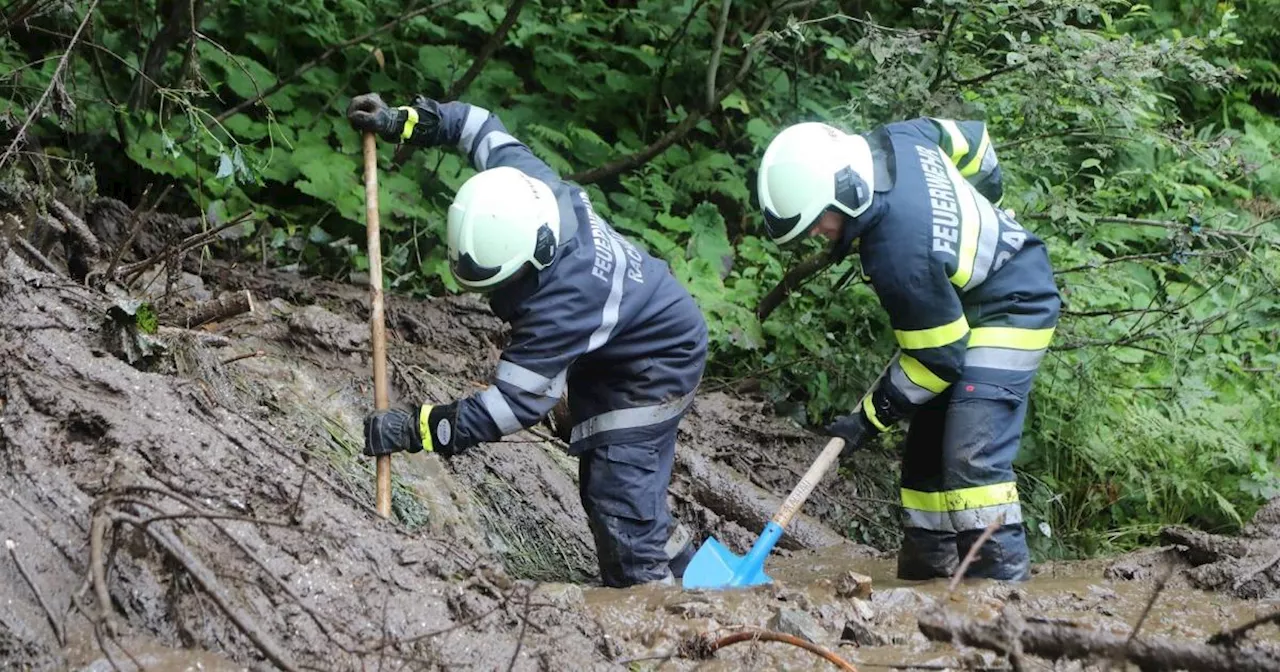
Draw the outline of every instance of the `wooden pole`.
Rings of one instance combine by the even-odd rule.
[[[386,365],[386,343],[379,224],[376,141],[374,134],[367,132],[363,136],[364,177],[367,225],[367,240],[371,305],[370,319],[375,409],[382,410],[389,407],[389,398]],[[391,463],[389,455],[377,457],[376,468],[376,509],[385,519],[391,516]]]

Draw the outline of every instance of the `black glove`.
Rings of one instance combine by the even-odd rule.
[[[413,105],[389,108],[376,92],[357,96],[351,100],[347,110],[347,117],[352,127],[361,132],[372,132],[389,142],[405,142],[426,146],[434,145],[440,122],[438,102],[421,96],[415,98]]]
[[[398,406],[388,409],[375,411],[366,416],[364,423],[365,437],[364,454],[368,456],[380,456],[402,451],[414,453],[425,450],[449,457],[458,453],[454,438],[456,422],[456,402],[442,406],[424,405],[417,407]],[[422,432],[424,418],[426,428],[430,430],[425,436]]]
[[[862,447],[865,442],[875,436],[878,432],[860,411],[847,415],[838,417],[824,429],[830,436],[842,438],[846,444],[842,453],[842,457]]]

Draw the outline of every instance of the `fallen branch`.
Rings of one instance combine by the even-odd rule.
[[[24,238],[16,235],[13,239],[22,250],[36,262],[40,264],[43,268],[51,273],[60,275],[61,271],[46,257],[42,254]]]
[[[56,67],[49,84],[35,104],[27,113],[26,118],[11,142],[4,152],[0,157],[0,167],[2,167],[23,141],[27,129],[33,120],[38,117],[50,94],[57,88],[60,77],[67,64],[69,57],[98,4],[98,0],[92,0],[90,5]]]
[[[193,329],[209,322],[221,320],[248,312],[253,313],[255,309],[251,294],[248,290],[240,290],[210,301],[204,302],[171,317],[161,318],[164,323],[189,329]]]
[[[284,650],[258,627],[251,617],[235,609],[226,596],[214,573],[195,557],[180,540],[169,531],[147,525],[145,520],[116,512],[111,519],[132,524],[153,540],[165,553],[182,567],[230,620],[250,639],[265,656],[282,669],[293,671],[298,669]]]
[[[156,206],[163,201],[171,190],[173,185],[168,185],[149,207],[147,201],[152,186],[148,184],[141,197],[138,205],[131,213],[129,223],[129,232],[124,241],[120,244],[107,268],[104,278],[111,279],[124,253],[129,247],[140,231],[148,215],[154,212]]]
[[[39,604],[44,611],[49,624],[55,635],[59,644],[65,646],[66,642],[65,635],[52,609],[46,600],[43,594],[21,561],[16,550],[17,544],[10,539],[5,539],[5,545],[20,574],[30,589],[34,594]]]
[[[1084,660],[1103,658],[1126,660],[1146,671],[1191,669],[1207,672],[1261,672],[1280,669],[1280,657],[1271,652],[1255,648],[1221,646],[1175,641],[1164,638],[1149,637],[1128,642],[1127,638],[1069,625],[1025,622],[1017,638],[1017,643],[1025,653],[1056,661],[1061,659]],[[1008,654],[1013,644],[1007,640],[1005,630],[1000,623],[987,623],[974,621],[941,609],[933,609],[919,616],[919,630],[932,641],[956,643]]]
[[[697,636],[694,641],[683,644],[681,648],[693,658],[710,658],[715,651],[740,642],[768,641],[786,643],[806,650],[826,660],[842,670],[857,672],[856,667],[828,649],[788,634],[765,630],[749,630],[731,634],[712,640],[705,634]]]
[[[253,214],[253,210],[247,210],[229,221],[207,232],[193,234],[177,244],[175,249],[171,246],[147,259],[120,267],[120,278],[130,285],[148,269],[172,255],[180,260],[188,251],[212,242],[222,232],[245,221]]]
[[[800,287],[812,276],[830,266],[833,262],[830,253],[824,250],[809,257],[802,261],[786,273],[779,283],[762,299],[756,311],[758,319],[762,322],[785,300],[789,293]]]
[[[100,254],[101,248],[99,241],[82,219],[60,201],[55,199],[51,201],[50,206],[64,223],[65,230],[78,238],[85,246],[86,250],[91,256],[96,257]]]

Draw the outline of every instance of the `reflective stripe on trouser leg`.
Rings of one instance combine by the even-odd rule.
[[[905,444],[902,466],[902,488],[920,491],[939,491],[943,484],[942,439],[948,405],[952,390],[948,389],[921,406],[910,422]],[[953,532],[945,531],[951,526],[940,523],[923,525],[921,517],[903,514],[903,542],[898,554],[897,577],[906,580],[923,580],[951,575],[959,561]],[[939,531],[930,528],[945,528]]]
[[[609,587],[624,587],[648,582],[673,580],[668,550],[673,524],[667,504],[667,491],[674,461],[676,428],[674,424],[670,430],[656,439],[628,443],[606,444],[585,452],[580,456],[579,473],[580,497],[595,541],[602,582]]]
[[[943,439],[944,489],[918,501],[927,501],[946,511],[957,537],[957,553],[963,557],[985,528],[1003,517],[1003,523],[984,545],[968,572],[969,576],[1009,580],[1026,579],[1029,575],[1029,558],[1013,466],[1019,447],[1033,372],[967,367],[960,381],[955,384],[948,408]]]

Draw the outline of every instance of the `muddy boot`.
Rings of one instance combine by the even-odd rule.
[[[1025,581],[1030,579],[1030,563],[1024,525],[1020,524],[1006,525],[998,529],[979,551],[977,556],[966,572],[966,577],[983,578],[1007,581]],[[964,556],[983,531],[975,530],[961,533],[957,536],[958,553]]]
[[[678,579],[682,578],[686,568],[696,552],[693,542],[693,537],[687,527],[677,522],[664,550],[667,554],[669,567],[674,578]]]
[[[904,528],[902,544],[898,554],[897,578],[904,580],[925,580],[950,577],[958,567],[959,561],[955,535],[951,533],[937,532],[915,528]]]

